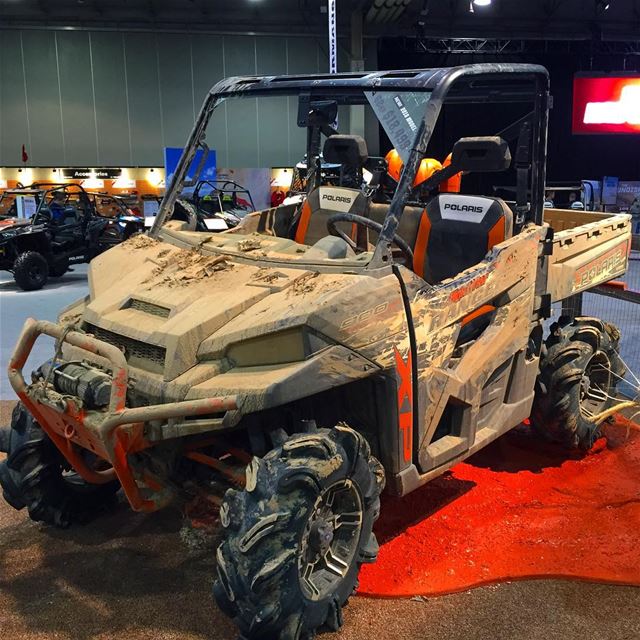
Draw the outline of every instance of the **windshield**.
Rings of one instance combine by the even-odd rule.
[[[542,218],[548,89],[548,75],[544,69],[530,65],[469,65],[458,68],[322,76],[241,77],[221,81],[208,95],[175,168],[167,167],[168,188],[149,234],[156,238],[170,217],[174,223],[162,232],[195,233],[190,242],[231,253],[248,250],[247,258],[317,263],[329,261],[335,266],[356,265],[376,269],[395,263],[410,267],[415,264],[413,250],[422,247],[423,214],[465,218],[476,216],[478,225],[493,203],[505,212],[505,201],[495,202],[496,185],[516,184],[516,199],[509,205],[515,231],[531,220],[539,224]],[[200,180],[212,181],[212,175],[235,182],[250,193],[249,207],[239,207],[240,191],[226,193],[213,191],[195,198]],[[288,168],[292,176],[285,193],[265,197],[264,179],[273,167]],[[207,232],[210,238],[196,238],[197,232]],[[496,103],[510,104],[497,110]]]
[[[333,214],[365,214],[373,203],[386,206],[375,211],[378,227],[383,223],[398,182],[389,176],[384,156],[392,146],[404,163],[413,145],[430,96],[430,91],[373,91],[351,90],[332,95],[296,93],[246,97],[242,95],[217,99],[213,95],[203,109],[199,147],[195,146],[185,170],[183,184],[178,184],[179,162],[167,172],[168,193],[165,199],[174,205],[173,220],[187,221],[193,216],[196,220],[188,230],[252,232],[251,220],[238,225],[248,214],[273,209],[269,184],[260,183],[260,168],[268,178],[271,167],[284,167],[288,179],[267,230],[269,234],[312,248],[328,236],[348,235],[347,248],[338,241],[325,240],[323,246],[329,246],[328,255],[341,255],[344,260],[362,265],[369,261],[379,236],[379,229],[366,229],[359,239],[351,237],[352,224],[341,219],[334,223],[337,229],[327,227]],[[303,212],[306,203],[311,203],[325,215],[314,215],[303,234],[298,228],[305,223]],[[302,252],[295,248],[288,259],[299,259]],[[212,173],[221,180],[211,180]]]

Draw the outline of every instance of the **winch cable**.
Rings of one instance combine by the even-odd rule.
[[[633,399],[623,399],[619,397],[613,396],[605,391],[599,390],[600,393],[607,398],[616,402],[613,406],[597,414],[589,416],[596,425],[599,425],[615,414],[625,409],[634,408],[638,409],[627,422],[627,430],[631,429],[640,430],[640,425],[635,424],[634,420],[640,413],[640,381],[618,352],[618,357],[627,371],[632,377],[636,384],[632,384],[628,379],[621,376],[608,367],[601,366],[601,368],[606,370],[611,375],[628,384],[634,391],[636,395]]]

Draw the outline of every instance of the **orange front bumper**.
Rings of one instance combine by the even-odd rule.
[[[25,406],[79,475],[90,483],[105,483],[118,479],[133,509],[141,511],[152,511],[165,506],[171,496],[161,479],[144,470],[135,472],[130,463],[129,455],[155,445],[144,437],[144,423],[237,410],[236,397],[211,398],[132,408],[126,408],[128,377],[128,366],[124,355],[117,347],[80,332],[50,322],[27,319],[10,362],[8,372],[10,383]],[[108,410],[85,410],[77,398],[60,394],[42,381],[28,386],[21,371],[37,339],[42,333],[55,338],[59,343],[66,342],[87,352],[105,358],[109,363],[113,380]],[[111,465],[107,470],[94,470],[86,462],[81,449],[90,450]]]

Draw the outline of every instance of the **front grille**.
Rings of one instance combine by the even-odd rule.
[[[91,324],[87,323],[85,327],[86,332],[94,335],[96,339],[106,342],[120,348],[124,352],[127,362],[132,365],[149,371],[161,373],[164,368],[166,353],[165,348],[140,341],[106,330]]]
[[[149,314],[164,318],[168,318],[170,313],[170,309],[162,306],[136,299],[131,299],[129,302],[128,308],[134,309]]]

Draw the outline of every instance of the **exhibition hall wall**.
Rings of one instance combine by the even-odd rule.
[[[0,166],[21,166],[23,144],[31,166],[161,166],[164,147],[182,147],[207,91],[221,78],[234,75],[323,73],[327,71],[326,44],[309,36],[292,37],[132,32],[46,30],[0,30]],[[291,143],[292,134],[298,136],[295,117],[287,118],[287,109],[260,110],[255,100],[245,102],[241,118],[216,118],[207,142],[217,151],[218,165],[235,167],[290,166],[301,160],[301,149]],[[369,42],[365,68],[377,69],[375,42]],[[343,45],[340,50],[339,69],[347,72],[351,65]]]

